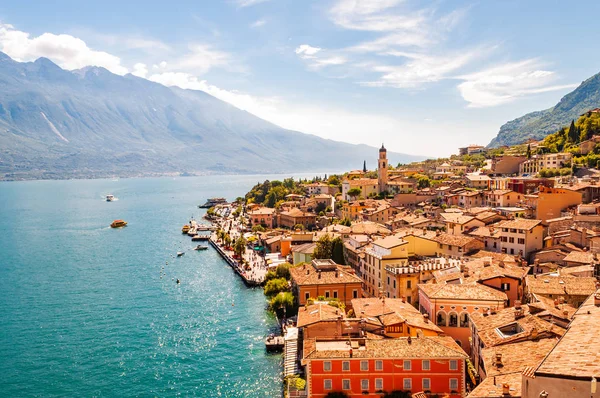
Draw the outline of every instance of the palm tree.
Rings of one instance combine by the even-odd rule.
[[[246,240],[242,237],[244,236],[240,236],[235,242],[234,245],[233,250],[234,248],[234,253],[241,258],[242,258],[244,253],[245,253],[246,247]]]

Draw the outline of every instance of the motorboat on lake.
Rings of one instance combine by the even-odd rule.
[[[199,208],[210,208],[220,204],[226,204],[227,202],[225,198],[211,198],[207,200],[205,204],[201,205],[198,205]]]
[[[114,220],[111,224],[111,228],[119,228],[127,226],[127,222],[123,220],[119,219],[118,220]]]
[[[106,200],[107,202],[111,202],[115,200],[116,199],[113,194],[110,194],[106,195]]]

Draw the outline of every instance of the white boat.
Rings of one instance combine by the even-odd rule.
[[[109,194],[107,195],[106,196],[106,200],[107,202],[111,202],[115,200],[115,199],[114,195],[110,194]]]
[[[184,255],[186,253],[184,252],[177,252],[177,257],[180,257]]]

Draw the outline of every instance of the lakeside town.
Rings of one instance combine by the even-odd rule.
[[[576,162],[576,156],[589,155],[600,140],[600,135],[578,145],[579,151],[547,153],[541,140],[494,152],[476,144],[462,149],[449,159],[390,166],[384,145],[379,150],[376,170],[369,170],[365,159],[361,170],[306,180],[264,181],[233,203],[214,203],[205,216],[214,224],[210,242],[249,286],[263,285],[270,307],[281,320],[283,336],[269,336],[266,349],[283,349],[285,397],[530,397],[595,396],[600,342],[596,332],[600,322],[600,260],[600,171]]]

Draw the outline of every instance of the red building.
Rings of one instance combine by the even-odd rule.
[[[421,391],[428,393],[441,395],[446,394],[450,397],[461,397],[466,394],[465,383],[465,360],[467,356],[451,337],[430,337],[383,339],[358,339],[328,340],[304,339],[304,358],[302,363],[305,368],[308,397],[324,397],[331,392],[344,392],[350,397],[382,397],[382,392],[403,391],[414,393]]]

